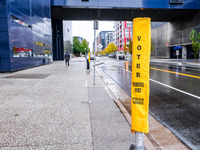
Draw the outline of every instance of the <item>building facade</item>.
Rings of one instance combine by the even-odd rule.
[[[193,17],[188,19],[180,22],[171,22],[159,24],[158,26],[153,25],[152,34],[152,40],[154,45],[154,49],[151,54],[153,57],[158,58],[177,58],[176,52],[178,51],[179,52],[178,57],[181,59],[194,59],[194,57],[192,47],[192,43],[190,39],[190,33],[192,29],[195,29],[199,34],[200,30],[200,13],[198,13]]]
[[[107,47],[109,43],[112,43],[113,41],[114,30],[113,32],[109,32],[105,34],[105,47]]]
[[[73,44],[72,31],[72,21],[63,21],[63,32],[64,40],[63,38],[64,44],[63,42],[64,46],[64,52],[65,54],[67,50],[70,54],[73,54],[73,50],[72,48]]]
[[[114,22],[114,38],[115,38],[114,40],[115,44],[118,48],[117,53],[123,53],[124,48],[124,44],[125,42],[128,46],[129,44],[129,43],[132,38],[132,22],[128,21],[116,21],[118,22]]]
[[[107,47],[106,44],[106,40],[105,42],[106,36],[106,34],[114,31],[103,31],[99,32],[99,33],[96,38],[95,41],[96,39],[95,46],[95,50],[97,50],[96,53],[98,53]]]
[[[51,23],[51,12],[50,8],[51,5],[50,0],[38,0],[30,1],[32,0],[20,1],[14,1],[0,0],[0,11],[1,9],[0,18],[0,33],[1,37],[0,42],[0,71],[10,71],[28,68],[44,64],[47,62],[44,54],[52,54],[52,46]]]

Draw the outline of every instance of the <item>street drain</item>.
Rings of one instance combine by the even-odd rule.
[[[3,78],[14,78],[29,79],[44,79],[51,75],[52,74],[16,74],[9,76]]]

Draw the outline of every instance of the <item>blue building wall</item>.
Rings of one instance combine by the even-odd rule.
[[[5,38],[1,38],[0,43],[0,60],[1,64],[0,67],[0,71],[11,71],[28,68],[40,65],[46,63],[43,58],[45,53],[51,53],[52,49],[51,21],[51,5],[50,0],[4,0],[0,2],[0,10],[4,13],[0,13],[0,34]],[[47,60],[47,58],[44,59]]]
[[[9,49],[8,51],[9,47],[9,43],[8,40],[9,42],[8,29],[8,22],[7,13],[8,7],[7,9],[7,4],[6,0],[2,0],[1,2],[0,0],[0,13],[1,11],[0,16],[0,38],[1,36],[0,41],[0,69],[3,70],[10,70],[11,66],[10,65],[10,58]]]
[[[59,6],[78,7],[84,7],[103,8],[164,8],[162,9],[166,8],[183,9],[199,9],[200,7],[200,1],[198,0],[184,0],[184,3],[176,4],[178,3],[171,3],[169,2],[174,0],[88,0],[88,2],[84,2],[81,0],[52,0],[52,5],[55,6]]]

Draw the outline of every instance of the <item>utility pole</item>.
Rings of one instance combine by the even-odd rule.
[[[94,22],[94,72],[93,81],[93,85],[95,85],[95,58],[96,60],[95,53],[95,42],[96,34],[96,30],[98,30],[98,21],[96,19]]]

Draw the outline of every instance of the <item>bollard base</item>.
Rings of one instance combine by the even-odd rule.
[[[130,150],[135,150],[136,148],[134,144],[132,144],[129,149]]]
[[[90,69],[88,69],[86,70],[87,74],[90,74]]]
[[[131,144],[130,148],[128,149],[131,150],[139,150],[141,149],[137,149],[135,145],[136,144]],[[144,150],[147,150],[145,146],[144,145]]]

